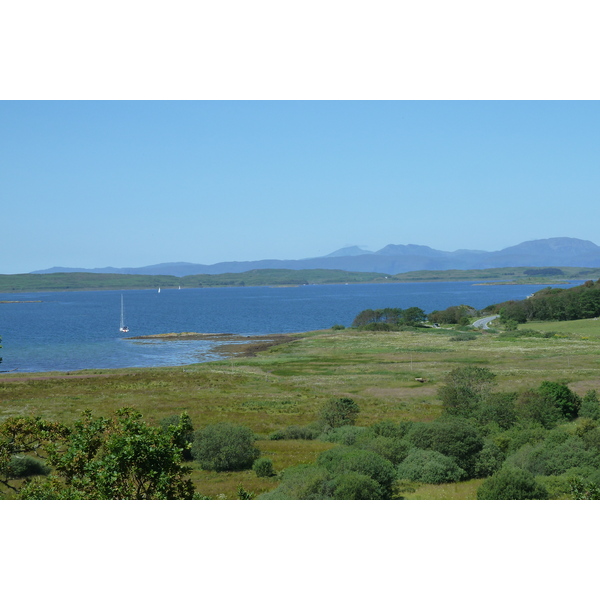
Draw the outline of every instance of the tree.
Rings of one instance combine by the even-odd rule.
[[[340,427],[346,425],[354,425],[360,409],[355,401],[349,398],[341,398],[339,399],[331,399],[325,404],[321,411],[321,419],[329,426],[333,428]]]
[[[571,391],[566,385],[549,381],[543,381],[538,390],[540,394],[546,401],[550,402],[559,409],[564,417],[571,420],[577,417],[581,404],[581,400],[578,395]]]
[[[200,463],[201,469],[219,471],[232,471],[250,469],[255,461],[260,455],[260,451],[255,445],[255,437],[253,432],[246,426],[229,423],[216,423],[196,432],[192,449],[193,458]]]
[[[453,370],[446,376],[445,383],[438,391],[438,396],[442,403],[445,413],[452,416],[463,417],[467,418],[473,416],[480,402],[488,396],[496,378],[495,374],[486,368],[471,366],[467,367],[461,367]]]
[[[25,499],[133,499],[137,500],[160,499],[193,499],[194,487],[189,477],[191,469],[182,465],[183,450],[177,440],[182,435],[183,425],[171,427],[167,433],[142,421],[140,413],[130,408],[117,410],[113,418],[94,418],[89,410],[84,412],[82,418],[46,445],[47,463],[53,468],[54,474],[45,479],[36,479],[26,484],[21,490],[20,496]]]

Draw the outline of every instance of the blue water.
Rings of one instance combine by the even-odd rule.
[[[0,294],[0,300],[42,301],[41,302],[0,304],[0,334],[2,341],[0,370],[25,372],[68,371],[91,368],[143,367],[191,364],[219,358],[218,343],[207,341],[155,341],[127,340],[126,337],[173,332],[231,333],[248,335],[297,332],[328,328],[335,324],[349,325],[361,310],[372,308],[419,306],[427,313],[453,305],[466,304],[480,310],[491,304],[511,299],[522,299],[541,288],[533,285],[478,286],[470,282],[452,283],[405,283],[307,286],[280,288],[256,287],[185,289],[113,291]],[[121,292],[124,297],[126,323],[130,331],[126,335],[119,332]],[[557,287],[569,287],[582,283],[578,281]]]

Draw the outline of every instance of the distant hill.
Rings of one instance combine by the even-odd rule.
[[[184,262],[158,264],[144,267],[83,269],[68,267],[59,267],[33,272],[39,274],[63,272],[76,272],[184,276],[202,274],[240,273],[260,269],[289,269],[293,270],[322,269],[391,274],[395,274],[426,270],[484,269],[506,267],[547,267],[551,266],[600,268],[600,247],[592,242],[575,238],[561,237],[523,242],[499,251],[457,250],[452,252],[437,250],[423,245],[388,245],[376,252],[365,251],[356,246],[343,248],[323,257],[294,260],[282,260],[270,259],[255,261],[224,262],[211,265],[196,264]]]

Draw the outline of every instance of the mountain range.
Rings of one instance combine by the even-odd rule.
[[[390,244],[375,252],[363,250],[356,246],[343,248],[322,257],[293,260],[268,259],[264,260],[223,262],[210,265],[196,264],[184,262],[166,263],[135,268],[116,268],[110,267],[89,269],[66,267],[58,267],[32,272],[38,274],[62,272],[82,272],[185,276],[199,274],[239,273],[257,269],[338,269],[346,271],[371,272],[394,274],[420,270],[481,269],[500,267],[600,267],[600,247],[592,242],[575,238],[559,237],[525,242],[497,251],[464,250],[448,251],[437,250],[428,246],[409,244]]]

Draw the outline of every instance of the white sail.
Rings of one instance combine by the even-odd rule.
[[[121,308],[120,327],[120,331],[123,332],[128,332],[129,330],[128,328],[125,324],[124,317],[124,306],[123,295],[121,295]]]

